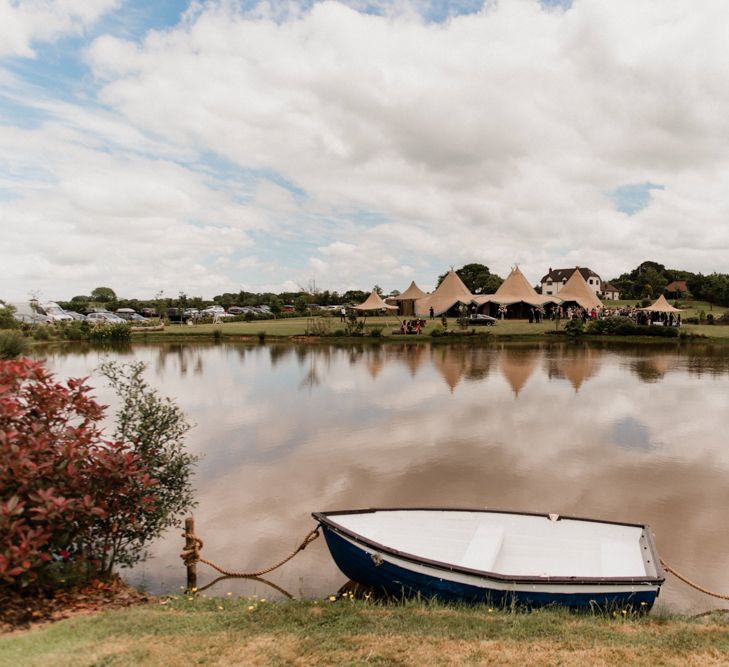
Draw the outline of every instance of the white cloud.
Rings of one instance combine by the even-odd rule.
[[[99,85],[100,110],[19,93],[17,99],[52,117],[40,130],[0,134],[0,154],[10,166],[0,173],[0,187],[20,190],[21,200],[0,201],[0,215],[15,211],[30,229],[46,230],[52,218],[74,246],[95,248],[94,236],[118,239],[115,275],[132,286],[138,284],[139,262],[157,261],[161,239],[169,240],[183,259],[209,269],[208,286],[305,284],[312,278],[325,290],[372,286],[403,289],[413,277],[427,289],[448,266],[479,260],[503,275],[517,261],[533,283],[552,265],[588,264],[608,279],[648,258],[691,270],[726,270],[729,157],[723,147],[729,132],[729,89],[725,84],[729,45],[724,36],[729,7],[724,0],[706,0],[698,12],[692,0],[658,3],[648,0],[576,0],[568,11],[545,11],[536,0],[488,2],[482,11],[430,24],[407,2],[382,3],[384,17],[360,13],[358,2],[318,2],[309,10],[276,1],[245,12],[226,2],[195,5],[177,25],[133,43],[108,34],[93,41],[85,54]],[[630,217],[616,210],[609,194],[622,184],[657,183],[650,206]],[[75,247],[56,251],[46,243],[34,250],[48,267],[78,259]],[[259,267],[237,257],[224,267],[205,258],[208,251],[221,257],[232,249],[267,258]],[[206,155],[229,166],[205,171]],[[92,14],[79,14],[75,25],[88,25]],[[24,231],[15,240],[28,247]]]
[[[32,46],[33,42],[47,42],[69,34],[80,34],[103,15],[119,4],[119,0],[0,0],[0,57],[14,56],[31,57],[35,56]]]

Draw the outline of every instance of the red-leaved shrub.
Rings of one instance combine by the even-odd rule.
[[[157,481],[146,473],[143,461],[128,444],[104,439],[98,426],[105,410],[90,395],[91,388],[81,379],[69,379],[63,384],[56,381],[40,362],[21,359],[14,361],[0,361],[0,581],[15,585],[28,585],[52,561],[82,560],[103,573],[110,556],[114,533],[132,524],[140,513],[155,510]]]

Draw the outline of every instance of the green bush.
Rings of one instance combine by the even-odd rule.
[[[11,332],[7,333],[0,333],[0,359],[10,359],[18,357],[24,354],[27,350],[27,344],[25,339],[19,332]]]
[[[375,327],[377,328],[372,328],[369,333],[369,336],[373,338],[378,338],[382,337],[382,334],[384,327]]]
[[[668,337],[678,337],[678,329],[674,327],[655,326],[647,325],[639,325],[633,322],[630,318],[624,317],[609,317],[592,321],[588,326],[586,333],[593,335],[641,336]]]
[[[75,341],[89,340],[91,327],[88,321],[75,321],[71,322],[60,322],[56,323],[56,328],[60,337],[64,340]]]
[[[149,542],[161,536],[165,530],[177,524],[182,515],[196,505],[191,481],[193,470],[199,458],[186,452],[184,440],[191,426],[181,409],[172,399],[161,397],[157,391],[148,385],[143,376],[146,366],[143,362],[124,364],[108,362],[101,365],[99,369],[119,397],[121,405],[116,414],[116,429],[113,436],[116,441],[126,443],[140,459],[146,474],[155,482],[156,501],[153,507],[139,514],[133,522],[117,528],[109,547],[109,554],[106,560],[108,572],[117,564],[124,566],[132,565],[141,559]]]
[[[564,327],[564,332],[569,338],[574,339],[581,337],[584,333],[584,328],[583,321],[578,318],[576,319],[572,319],[567,322]]]
[[[131,339],[131,327],[127,324],[114,324],[105,323],[94,325],[89,332],[89,340],[101,343],[106,343],[129,342]]]
[[[18,329],[20,323],[14,319],[13,314],[15,311],[15,307],[8,305],[0,306],[0,329]]]
[[[430,333],[431,337],[441,337],[445,335],[445,329],[441,326],[437,326],[432,329]]]
[[[38,325],[34,325],[34,328],[32,330],[32,334],[34,339],[40,341],[47,341],[53,338],[53,329],[49,326],[45,324]]]

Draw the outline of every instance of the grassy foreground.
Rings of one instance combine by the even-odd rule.
[[[554,609],[520,614],[480,607],[454,607],[413,602],[400,605],[375,604],[349,599],[271,603],[261,599],[177,599],[84,617],[79,616],[48,626],[0,637],[0,665],[121,665],[419,665],[521,665],[525,664],[574,665],[652,664],[659,665],[729,665],[729,621],[725,615],[693,619],[657,615],[635,616],[618,612],[614,614],[578,615]]]

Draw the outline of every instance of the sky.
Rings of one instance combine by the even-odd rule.
[[[209,297],[225,292],[317,289],[406,289],[412,279],[428,291],[447,268],[478,261],[504,277],[516,263],[534,285],[550,267],[589,266],[607,281],[648,259],[693,272],[729,271],[729,41],[725,37],[729,6],[725,0],[300,0],[164,0],[0,0],[0,300],[67,299],[107,285],[123,297],[150,298],[159,293]]]

